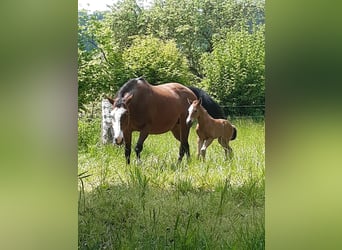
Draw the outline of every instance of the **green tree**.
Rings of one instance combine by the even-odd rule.
[[[122,53],[112,41],[113,33],[111,29],[111,18],[107,15],[102,16],[97,13],[91,15],[81,15],[82,21],[79,25],[78,54],[78,90],[79,94],[78,103],[79,109],[85,109],[84,105],[94,101],[100,101],[104,93],[111,95],[119,88],[123,82],[127,80],[127,74],[124,69],[124,64],[122,58]]]
[[[192,73],[201,78],[203,77],[200,70],[200,59],[203,53],[212,51],[213,47],[213,37],[223,39],[230,30],[234,27],[237,29],[245,28],[245,26],[254,23],[263,22],[263,6],[262,2],[252,1],[218,0],[186,0],[182,1],[174,0],[155,0],[153,6],[149,12],[145,14],[148,18],[147,32],[152,35],[164,40],[172,39],[176,41],[177,46],[187,58],[189,62],[189,66]]]
[[[130,76],[135,77],[144,76],[149,82],[154,83],[177,82],[187,84],[191,81],[191,75],[188,70],[188,65],[186,59],[177,48],[174,41],[165,41],[149,36],[136,37],[131,47],[125,50],[123,54],[125,64]]]
[[[131,46],[135,36],[140,35],[147,35],[146,28],[147,22],[145,12],[145,10],[139,5],[137,0],[124,0],[116,3],[112,6],[111,21],[111,27],[113,34],[113,42],[122,50]]]
[[[256,31],[251,33],[246,30],[234,31],[229,32],[224,40],[218,40],[214,42],[214,49],[212,53],[205,54],[202,58],[202,66],[205,77],[201,85],[206,88],[210,94],[214,96],[222,103],[229,105],[261,105],[265,104],[265,54],[264,25],[259,25]]]

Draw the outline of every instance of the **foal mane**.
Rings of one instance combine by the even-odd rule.
[[[213,118],[205,108],[203,105],[203,100],[200,100],[202,101],[197,104],[197,108],[201,110],[201,113],[205,116],[207,116]]]

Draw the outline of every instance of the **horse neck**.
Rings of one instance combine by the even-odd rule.
[[[213,119],[203,107],[201,106],[199,109],[200,112],[198,118],[198,122],[203,128],[203,126],[205,127],[208,123],[212,122]]]

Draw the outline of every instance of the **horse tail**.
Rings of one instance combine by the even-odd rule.
[[[236,139],[237,135],[237,130],[235,126],[233,125],[232,124],[233,130],[233,134],[232,132],[231,140],[232,140]]]

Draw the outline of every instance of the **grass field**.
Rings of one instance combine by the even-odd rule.
[[[133,134],[131,165],[125,165],[124,147],[100,144],[100,120],[89,122],[79,120],[78,164],[79,180],[79,249],[261,249],[265,248],[264,206],[265,170],[264,121],[253,121],[248,119],[232,120],[238,130],[238,138],[230,143],[235,156],[229,161],[224,161],[224,151],[216,140],[207,150],[206,163],[196,159],[197,135],[192,127],[189,138],[191,158],[188,162],[185,157],[182,163],[177,166],[179,144],[170,132],[162,135],[150,135],[145,142],[141,156],[142,162],[137,165],[134,150],[138,134]]]

